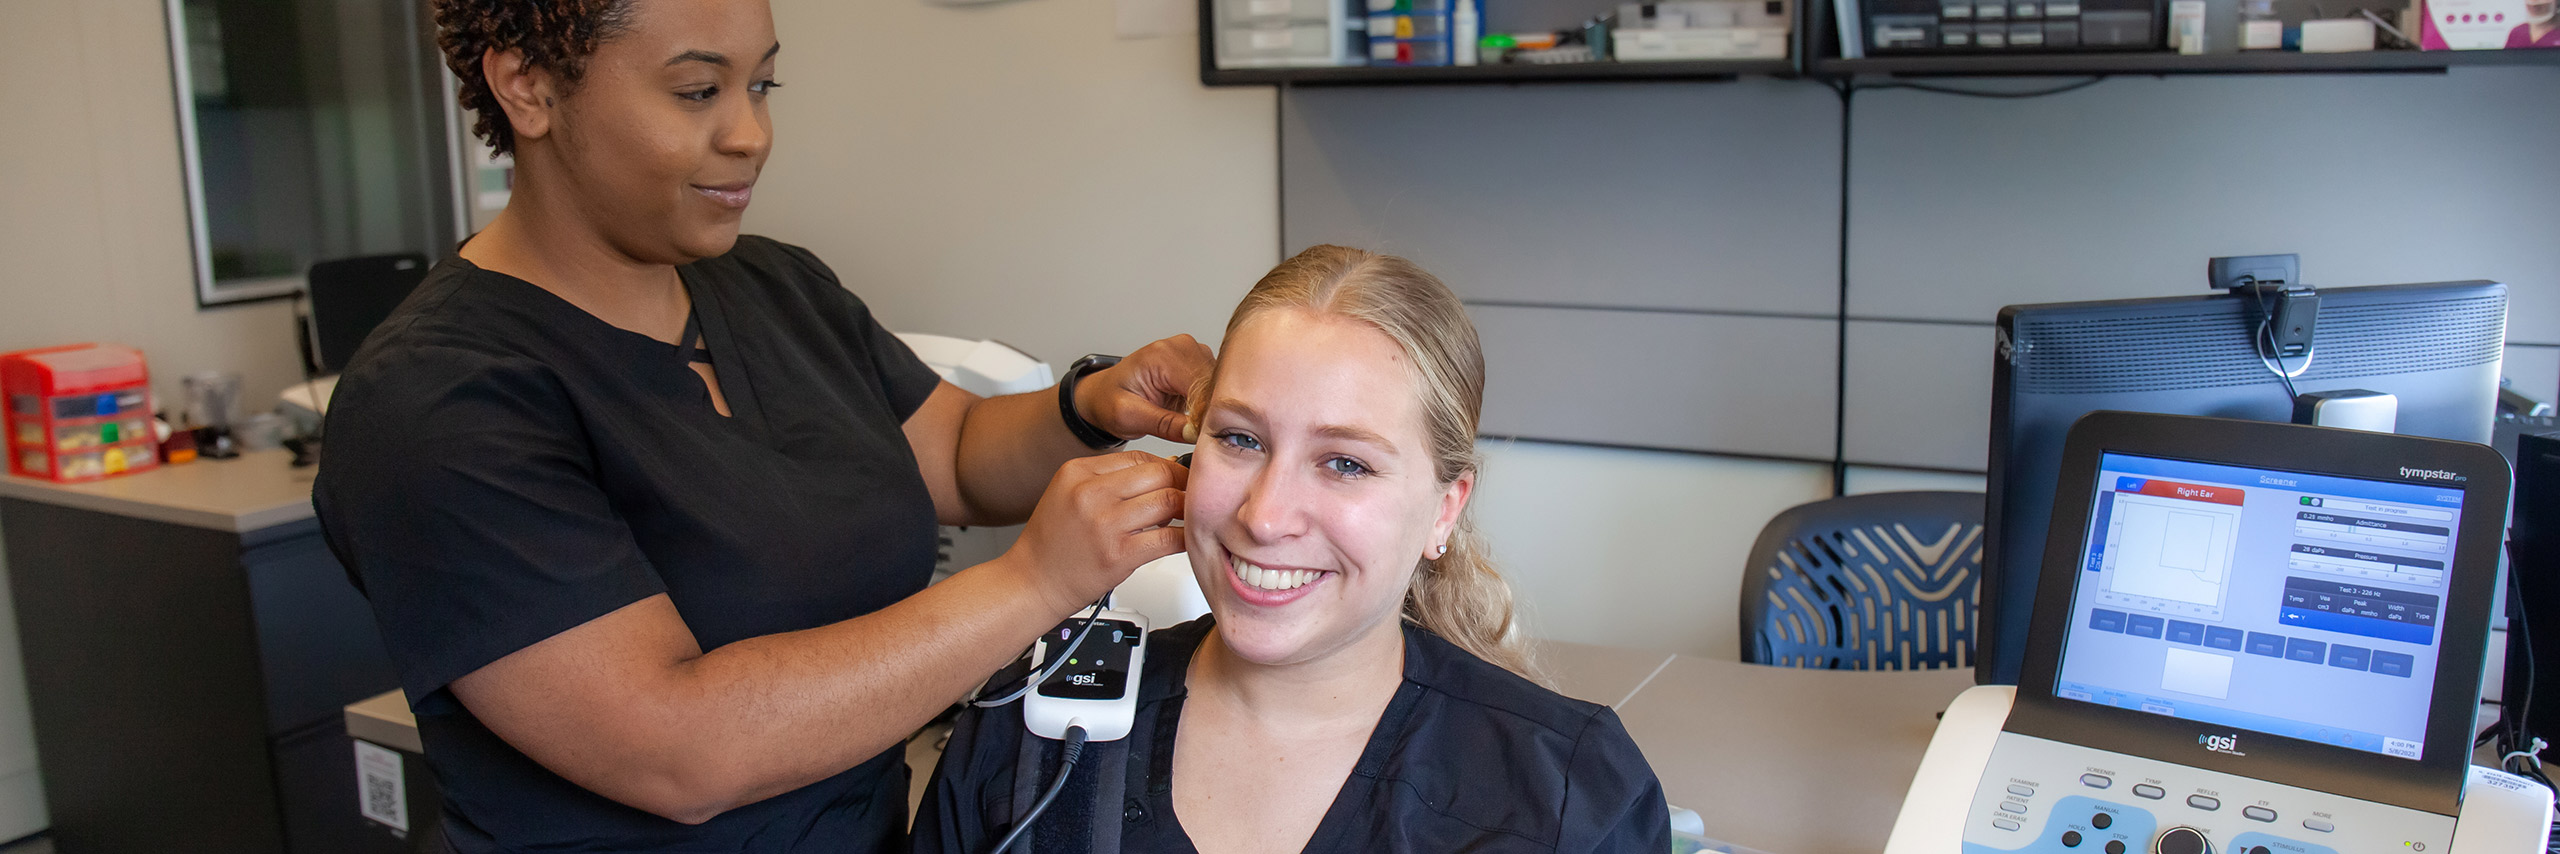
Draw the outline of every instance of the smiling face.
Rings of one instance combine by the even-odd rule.
[[[1268,665],[1308,663],[1397,629],[1398,614],[1417,565],[1450,535],[1472,485],[1472,473],[1444,486],[1434,471],[1417,373],[1405,353],[1387,335],[1361,322],[1297,308],[1279,308],[1259,314],[1229,332],[1205,410],[1189,483],[1186,534],[1189,554],[1225,645],[1247,661]]]
[[[544,157],[557,164],[559,181],[586,219],[622,254],[645,263],[679,264],[726,253],[738,237],[740,221],[771,148],[772,130],[765,99],[773,84],[776,38],[766,0],[634,0],[629,27],[596,47],[578,84],[557,95],[558,108],[538,121],[516,120],[518,134],[545,138]]]
[[[2555,14],[2555,7],[2560,5],[2553,0],[2527,0],[2525,7],[2525,16],[2530,23],[2541,24],[2550,22]]]

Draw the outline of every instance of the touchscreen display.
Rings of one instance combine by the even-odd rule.
[[[1096,621],[1090,633],[1061,666],[1042,683],[1037,691],[1044,696],[1066,699],[1099,700],[1115,699],[1122,695],[1131,676],[1129,666],[1141,639],[1135,624],[1119,620],[1104,619]],[[1065,653],[1083,620],[1073,620],[1043,636],[1044,662],[1055,660],[1055,656]]]
[[[2437,615],[2445,599],[2463,493],[2458,489],[2164,459],[2105,453],[2074,592],[2073,618],[2054,691],[2061,697],[2411,759],[2421,758],[2441,636]]]

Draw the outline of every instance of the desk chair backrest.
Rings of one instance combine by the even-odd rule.
[[[1978,580],[1981,573],[1982,492],[1889,492],[1841,497],[1793,507],[1770,521],[1754,544],[1741,589],[1740,634],[1745,662],[1820,669],[1899,670],[1971,667]]]
[[[390,316],[426,276],[430,263],[421,255],[410,253],[323,261],[313,264],[306,277],[310,308],[306,357],[316,374],[341,372],[369,333]]]

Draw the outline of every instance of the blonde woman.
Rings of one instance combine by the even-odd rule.
[[[1017,850],[1086,852],[1111,841],[1127,852],[1662,852],[1671,848],[1660,784],[1612,711],[1537,686],[1510,631],[1511,595],[1469,528],[1465,510],[1478,473],[1474,439],[1485,375],[1476,333],[1452,292],[1408,260],[1334,246],[1317,246],[1279,265],[1255,286],[1233,315],[1206,393],[1192,395],[1199,432],[1187,498],[1186,546],[1212,616],[1151,634],[1125,763],[1087,762]],[[917,851],[979,854],[1004,836],[1027,806],[1026,775],[1043,787],[1058,765],[1056,744],[1028,743],[1018,705],[961,717],[914,828]]]

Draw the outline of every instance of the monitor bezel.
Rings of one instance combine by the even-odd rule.
[[[2080,418],[2069,432],[2030,627],[2037,638],[2068,639],[2073,620],[2080,565],[2103,455],[2110,453],[2455,488],[2465,491],[2445,603],[2435,676],[2421,760],[2243,730],[2239,756],[2207,750],[2202,736],[2233,734],[2236,728],[2063,698],[2054,694],[2066,642],[2031,644],[2006,731],[2440,814],[2455,815],[2469,762],[2511,474],[2504,458],[2485,445],[2329,428],[2189,416],[2101,411]],[[2450,483],[2403,476],[2401,469],[2456,472],[2464,479]]]

